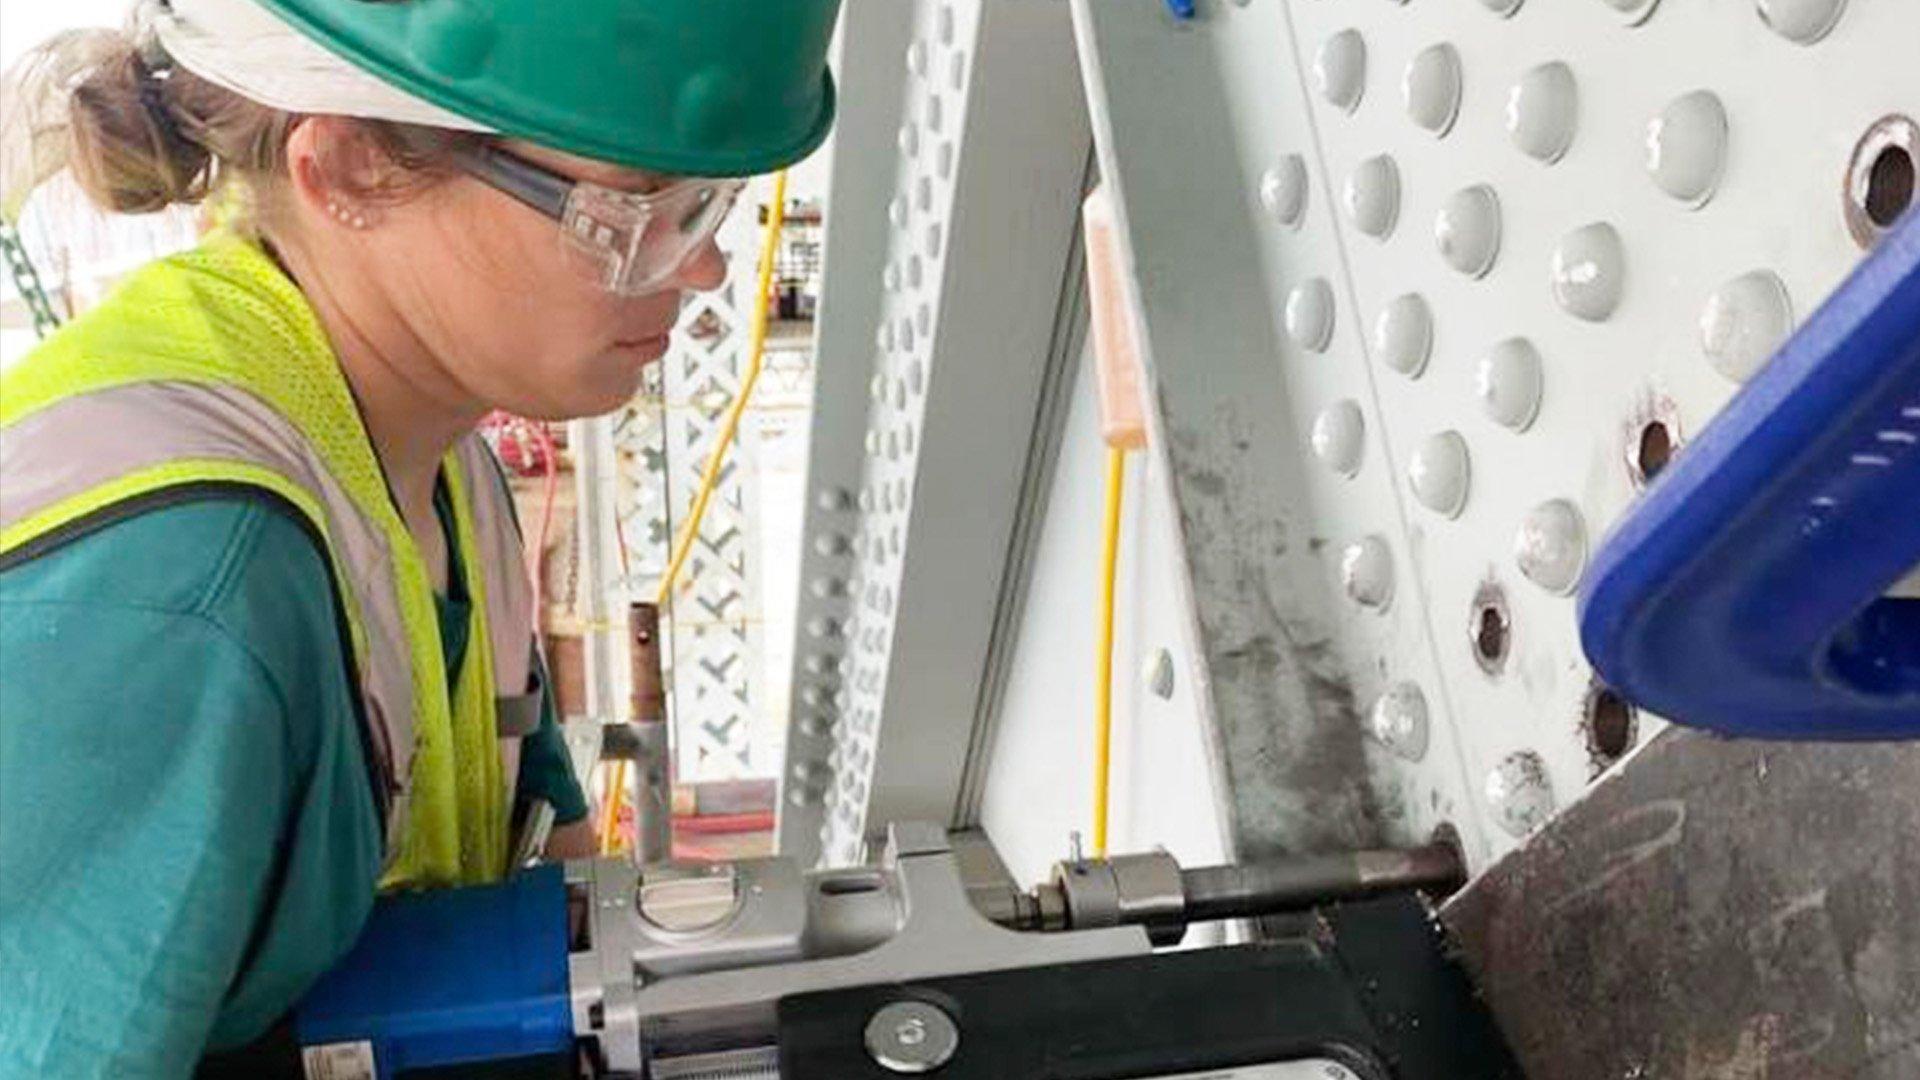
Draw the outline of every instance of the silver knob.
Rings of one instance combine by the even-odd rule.
[[[959,1031],[947,1013],[932,1004],[916,1001],[902,1001],[890,1004],[875,1012],[865,1030],[865,1044],[874,1061],[887,1070],[902,1074],[922,1074],[939,1068],[952,1058],[958,1047]]]

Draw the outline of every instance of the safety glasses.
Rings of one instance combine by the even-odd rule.
[[[584,268],[605,290],[624,297],[655,292],[711,239],[746,186],[743,179],[687,178],[646,194],[629,193],[562,175],[488,143],[459,149],[454,158],[463,172],[557,221],[570,251],[584,260]]]

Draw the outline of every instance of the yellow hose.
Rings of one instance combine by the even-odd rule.
[[[1095,858],[1104,858],[1108,851],[1112,710],[1112,676],[1115,630],[1115,603],[1118,552],[1127,450],[1120,446],[1110,446],[1107,454],[1099,620],[1098,672],[1096,682],[1096,727],[1093,844]]]
[[[739,389],[709,455],[691,510],[674,544],[667,569],[660,581],[656,602],[671,615],[671,600],[673,588],[693,545],[723,465],[762,369],[779,237],[784,224],[788,172],[784,168],[775,174],[774,192],[763,235],[758,268],[757,290],[751,314],[748,365]],[[602,852],[609,855],[617,851],[617,818],[624,796],[627,762],[616,762],[607,795],[600,833]]]

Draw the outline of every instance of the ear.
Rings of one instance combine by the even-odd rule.
[[[385,195],[398,190],[404,171],[392,161],[360,123],[344,117],[314,116],[301,119],[288,135],[286,150],[290,186],[297,201],[314,216],[346,228],[361,230],[379,225]]]

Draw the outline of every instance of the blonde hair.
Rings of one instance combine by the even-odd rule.
[[[238,188],[241,219],[233,224],[257,226],[270,211],[287,173],[286,149],[290,134],[307,116],[268,107],[173,64],[154,44],[141,45],[137,31],[109,32],[116,40],[88,42],[86,67],[53,92],[66,92],[67,163],[84,193],[102,208],[123,213],[150,213],[181,205],[195,205]],[[323,153],[319,161],[325,183],[357,199],[395,201],[415,194],[447,174],[453,150],[482,136],[378,120],[354,119],[352,131],[392,164],[394,177],[373,187],[354,180],[345,165]],[[55,39],[42,49],[63,48],[63,39]]]

